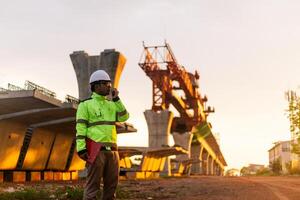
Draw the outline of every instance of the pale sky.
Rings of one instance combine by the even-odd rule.
[[[127,62],[120,81],[120,95],[131,116],[129,121],[138,129],[138,133],[119,136],[119,145],[147,146],[148,132],[143,111],[151,108],[152,100],[151,81],[138,66],[139,59],[142,52],[142,41],[149,45],[160,45],[166,40],[171,46],[179,63],[185,66],[186,70],[191,72],[200,71],[200,93],[208,95],[208,104],[215,107],[216,111],[209,119],[213,126],[213,131],[220,134],[220,145],[229,167],[239,168],[250,163],[268,164],[268,150],[274,141],[290,139],[289,123],[284,111],[288,107],[283,93],[288,89],[297,89],[300,84],[299,76],[300,72],[300,1],[296,0],[186,0],[161,0],[157,1],[135,0],[106,0],[51,0],[46,1],[34,0],[21,1],[11,0],[0,0],[0,86],[6,87],[8,82],[22,86],[25,80],[29,80],[56,92],[62,100],[66,94],[78,96],[76,76],[69,55],[72,51],[83,50],[92,55],[97,55],[105,49],[114,48],[125,55]]]

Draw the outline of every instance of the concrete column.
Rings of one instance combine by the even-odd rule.
[[[219,176],[220,176],[220,167],[217,163],[216,170],[216,175]]]
[[[146,110],[144,113],[148,127],[149,139],[149,143],[148,143],[150,148],[158,148],[169,145],[169,140],[171,124],[172,123],[173,115],[171,111],[165,110],[158,113],[151,110]]]
[[[204,174],[204,169],[203,164],[204,166],[203,159],[204,161],[203,157],[203,154],[204,150],[205,150],[203,146],[201,146],[200,157],[200,174]]]
[[[210,157],[208,154],[206,161],[207,165],[206,170],[206,175],[210,175],[210,167],[211,163],[210,162]]]
[[[224,176],[224,169],[220,167],[220,176]]]
[[[211,175],[215,175],[215,163],[213,158],[211,156],[211,162],[210,173]]]
[[[213,175],[217,175],[217,164],[214,159],[213,166]]]
[[[151,110],[146,110],[144,113],[148,127],[149,138],[149,142],[148,143],[150,148],[159,148],[170,145],[169,144],[169,140],[171,125],[173,118],[173,113],[167,110],[164,110],[160,112],[156,112]],[[167,158],[165,164],[164,171],[163,169],[163,174],[167,175],[171,175],[171,171],[170,158]]]
[[[191,146],[191,158],[196,160],[200,160],[201,161],[201,145],[198,143],[193,143]],[[192,164],[191,169],[191,173],[194,174],[200,174],[202,170],[201,169],[201,162],[200,163],[196,163]]]
[[[223,168],[222,170],[221,166],[219,166],[219,174],[217,175],[222,176],[223,176]]]
[[[181,155],[177,155],[176,158],[180,161],[186,160],[190,158],[191,158],[191,151],[190,153],[191,147],[191,143],[193,135],[189,132],[182,133],[176,132],[174,132],[172,133],[175,145],[179,145],[180,146],[188,151],[188,154]]]
[[[202,146],[200,156],[201,163],[200,168],[201,166],[201,173],[202,175],[206,175],[207,167],[207,160],[206,162],[207,156],[207,152]]]
[[[220,168],[219,164],[216,163],[216,175],[219,176],[220,176]]]
[[[76,75],[78,84],[79,94],[79,100],[85,99],[90,97],[91,93],[89,85],[89,78],[91,74],[95,71],[99,69],[105,70],[109,74],[112,81],[114,87],[117,88],[122,71],[126,62],[126,58],[119,52],[118,52],[113,49],[108,49],[110,50],[105,50],[99,55],[94,56],[90,56],[83,51],[74,51],[70,56]]]

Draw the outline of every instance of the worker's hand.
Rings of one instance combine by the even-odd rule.
[[[116,88],[112,88],[111,93],[112,94],[112,98],[113,100],[118,99],[119,92]]]
[[[85,150],[81,150],[83,151],[78,152],[78,155],[82,160],[87,161],[88,159],[88,152]]]

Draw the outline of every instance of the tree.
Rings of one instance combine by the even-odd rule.
[[[256,172],[257,177],[258,176],[270,176],[272,173],[273,172],[269,169],[271,168],[265,167],[260,169]]]
[[[289,106],[287,112],[290,123],[290,128],[292,140],[291,143],[292,148],[291,152],[299,156],[300,156],[300,136],[299,138],[300,132],[300,97],[298,97],[296,92],[291,90],[291,91],[286,92],[286,96],[289,103]]]
[[[282,170],[281,160],[278,158],[279,159],[273,160],[275,161],[271,163],[271,168],[274,174],[280,174],[280,173]]]
[[[243,167],[240,171],[240,175],[243,176],[251,175],[250,174],[250,172],[248,167]]]
[[[230,168],[232,169],[228,169],[225,174],[225,176],[238,176],[239,174],[239,170],[234,168]]]

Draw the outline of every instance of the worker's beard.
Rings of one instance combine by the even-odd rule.
[[[104,96],[106,96],[110,94],[110,89],[106,89],[108,90],[102,91],[97,92],[97,94]]]
[[[107,90],[104,95],[105,96],[109,95],[110,94],[110,90]]]

